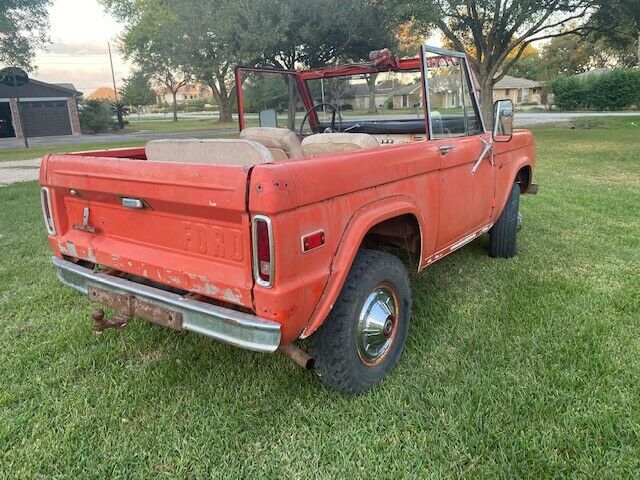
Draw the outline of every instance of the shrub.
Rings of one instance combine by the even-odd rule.
[[[79,111],[79,117],[82,133],[98,133],[115,130],[117,125],[114,119],[111,105],[107,102],[99,100],[84,100],[80,106]]]
[[[617,69],[600,75],[594,75],[584,78],[574,77],[558,77],[551,82],[551,87],[553,91],[556,105],[563,110],[589,109],[604,110],[619,110],[634,107],[640,107],[640,70],[634,69]]]

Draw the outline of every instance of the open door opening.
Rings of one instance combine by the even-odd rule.
[[[297,72],[277,69],[261,68],[238,67],[235,72],[237,85],[239,127],[241,131],[248,126],[277,127],[286,128],[295,132],[300,126],[305,113],[310,105],[307,94]]]

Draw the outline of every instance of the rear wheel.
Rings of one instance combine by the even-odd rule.
[[[311,338],[311,348],[315,363],[315,370],[326,384],[344,393],[360,394],[380,382],[399,360],[405,345],[411,314],[411,295],[408,275],[404,264],[396,257],[388,253],[371,250],[360,250],[334,307],[322,326]]]
[[[492,257],[513,258],[517,252],[516,241],[517,233],[521,217],[519,222],[519,208],[520,188],[519,184],[514,183],[503,211],[489,232],[488,254]]]

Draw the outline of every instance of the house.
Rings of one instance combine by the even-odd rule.
[[[519,105],[524,103],[537,104],[542,104],[542,83],[537,81],[505,75],[505,76],[494,85],[493,92],[494,101],[505,99],[510,99],[514,105]]]
[[[212,92],[209,86],[198,83],[183,85],[177,92],[176,100],[178,104],[186,103],[191,100],[202,99],[208,99],[212,97]],[[156,97],[158,103],[165,103],[172,104],[173,98],[171,90],[167,87],[163,85],[160,85],[155,88]]]
[[[25,131],[28,137],[33,137],[59,135],[77,135],[81,134],[78,113],[78,99],[83,95],[70,84],[51,84],[32,79],[29,79],[27,83],[17,87],[17,97],[13,86],[0,85],[0,138],[7,138],[12,137],[23,138]]]
[[[87,100],[97,100],[113,102],[117,100],[117,96],[116,92],[113,88],[107,87],[100,87],[87,96]]]
[[[375,86],[374,100],[376,108],[384,108],[389,106],[389,99],[392,98],[393,109],[412,108],[417,104],[421,104],[422,92],[420,84],[416,83],[408,85],[402,84],[396,81],[391,81],[387,80],[379,83]],[[368,84],[364,83],[348,84],[340,96],[339,102],[331,101],[342,106],[349,105],[358,110],[368,110],[371,99],[370,90]],[[331,95],[335,96],[334,92],[327,92]]]

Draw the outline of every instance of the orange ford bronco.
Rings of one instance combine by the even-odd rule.
[[[116,312],[108,318],[101,308],[92,312],[94,330],[124,326],[134,315],[176,330],[188,330],[237,347],[263,352],[281,351],[315,372],[329,385],[347,393],[361,393],[381,381],[400,359],[409,331],[412,303],[407,266],[394,254],[404,250],[415,256],[419,271],[487,232],[489,256],[510,258],[516,254],[516,235],[520,222],[519,195],[537,190],[532,182],[535,149],[531,132],[512,129],[513,109],[510,100],[495,102],[495,127],[490,130],[481,115],[473,76],[464,53],[423,46],[418,59],[397,59],[385,51],[372,52],[372,62],[302,71],[236,68],[240,139],[154,140],[140,148],[48,155],[43,159],[40,173],[42,208],[59,280]],[[304,350],[292,343],[298,339],[307,339]]]

